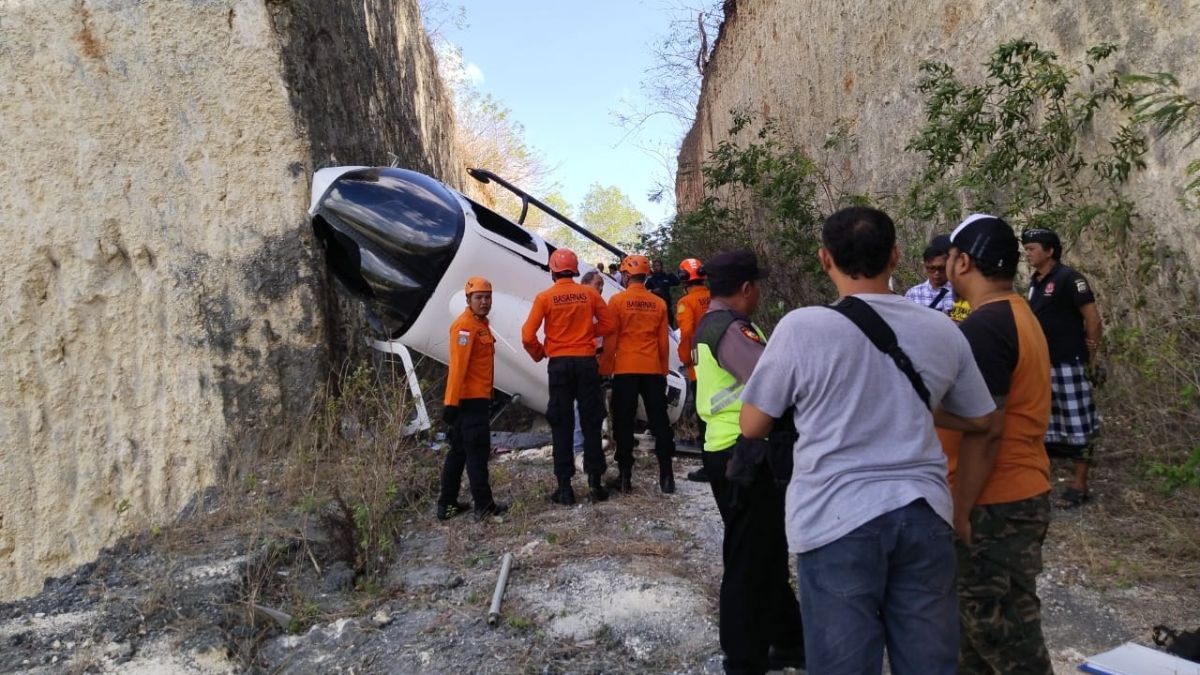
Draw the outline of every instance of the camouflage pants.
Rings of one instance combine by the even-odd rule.
[[[1050,520],[1050,495],[1044,494],[1027,500],[975,507],[971,514],[972,540],[969,547],[957,541],[959,605],[961,635],[959,673],[1052,674],[1052,668],[1041,628],[1040,603],[1036,590],[1036,578],[1043,566],[1042,548]]]

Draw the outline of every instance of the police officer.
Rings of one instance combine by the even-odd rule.
[[[751,673],[804,665],[803,633],[798,602],[789,582],[788,554],[784,524],[784,497],[767,465],[768,443],[744,439],[740,434],[741,392],[765,348],[766,336],[748,317],[758,308],[761,291],[759,281],[766,276],[752,251],[742,250],[718,254],[704,266],[712,296],[707,310],[698,327],[694,341],[696,356],[697,411],[706,424],[703,462],[725,529],[723,547],[724,571],[719,599],[720,637],[726,672]]]
[[[696,378],[693,357],[693,343],[696,329],[708,308],[710,300],[710,293],[705,283],[706,277],[702,270],[702,262],[696,258],[688,258],[681,262],[679,268],[679,277],[684,285],[685,293],[677,303],[676,320],[680,333],[678,353],[681,362],[687,369],[688,386],[687,405],[691,415],[695,415]],[[688,480],[706,482],[708,478],[703,466],[687,475]],[[698,439],[702,446],[705,433],[705,421],[695,416],[699,428]]]
[[[569,248],[555,249],[548,260],[554,284],[536,296],[522,330],[523,346],[536,363],[548,357],[549,398],[546,415],[552,430],[554,467],[558,487],[550,498],[556,503],[566,505],[575,504],[575,496],[571,483],[575,470],[573,455],[574,408],[578,401],[581,428],[584,438],[584,468],[588,475],[589,499],[593,503],[607,499],[607,491],[601,482],[606,465],[601,444],[601,424],[605,414],[601,396],[601,383],[596,356],[596,336],[610,336],[615,324],[605,303],[595,289],[575,282],[579,267],[577,256]],[[544,331],[544,345],[538,338],[539,327]]]
[[[465,464],[476,516],[481,518],[501,514],[508,510],[507,505],[494,501],[489,482],[487,463],[490,452],[489,410],[493,391],[494,357],[494,341],[487,319],[492,303],[492,286],[486,278],[474,276],[467,280],[464,291],[468,307],[451,325],[449,331],[449,369],[444,398],[443,421],[450,426],[450,448],[444,461],[436,516],[440,520],[446,520],[464,511],[467,507],[457,501]]]
[[[601,373],[612,375],[613,427],[619,476],[619,489],[623,492],[630,492],[635,441],[633,428],[639,395],[643,403],[651,431],[655,439],[655,452],[658,462],[660,491],[672,494],[675,490],[672,458],[675,448],[673,434],[667,410],[666,391],[666,375],[669,367],[668,314],[666,302],[646,288],[645,282],[652,269],[645,255],[630,255],[622,262],[621,270],[628,280],[628,289],[614,295],[607,306],[617,325],[613,335],[607,338],[601,358]]]

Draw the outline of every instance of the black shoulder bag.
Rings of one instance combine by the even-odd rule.
[[[941,301],[948,293],[948,289],[943,286],[933,301],[927,306],[932,309],[936,309],[938,305]]]
[[[855,324],[862,331],[875,347],[889,356],[906,376],[926,407],[931,410],[930,393],[907,355],[900,347],[895,333],[890,327],[868,303],[854,296],[847,296],[835,304],[828,307],[840,313]]]

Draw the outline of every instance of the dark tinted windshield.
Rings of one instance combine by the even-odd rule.
[[[336,180],[321,201],[313,222],[315,232],[325,245],[330,269],[347,288],[366,299],[392,338],[402,335],[421,312],[456,252],[463,234],[464,217],[460,204],[449,190],[432,178],[415,172],[394,168],[380,168],[349,172]]]

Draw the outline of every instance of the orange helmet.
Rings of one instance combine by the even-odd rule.
[[[579,267],[578,259],[575,253],[569,249],[565,248],[558,248],[550,255],[549,262],[549,266],[551,273],[556,274],[563,272],[571,272],[573,276],[577,276]]]
[[[650,274],[650,264],[646,256],[636,254],[627,256],[622,262],[620,267],[620,271],[633,276]]]
[[[700,260],[695,258],[689,258],[682,261],[679,266],[681,278],[686,282],[704,280],[706,277],[702,270],[702,264]]]
[[[472,276],[467,281],[465,285],[464,291],[467,296],[476,292],[492,292],[492,284],[486,279],[479,276]]]

